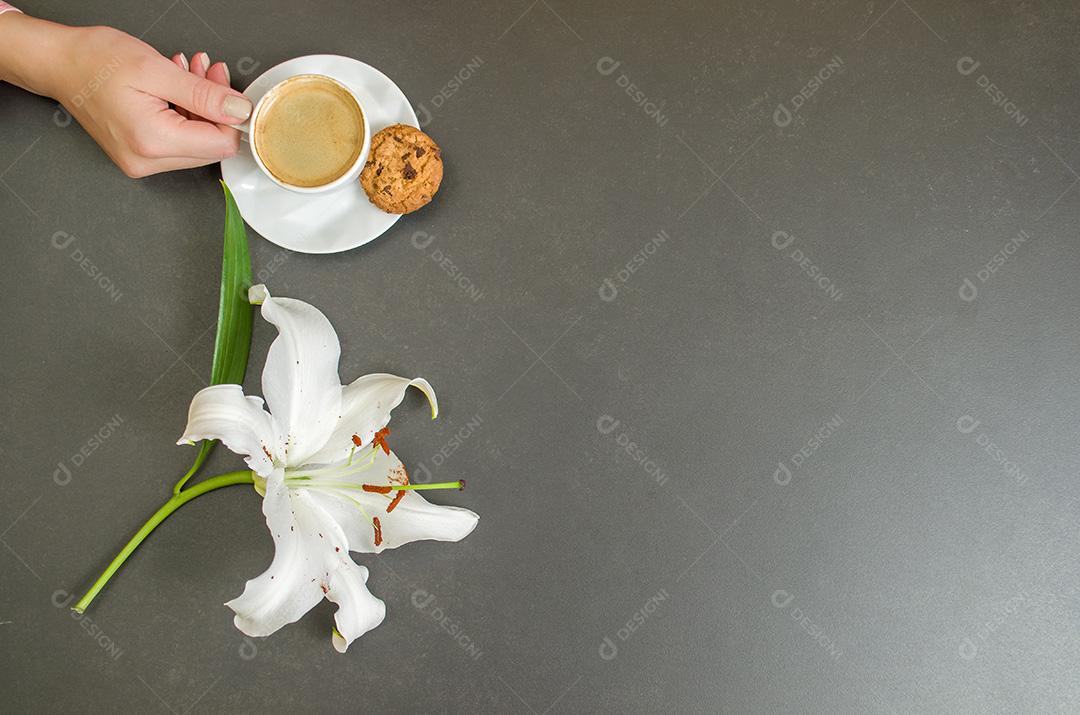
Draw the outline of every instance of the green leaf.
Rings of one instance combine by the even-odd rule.
[[[251,263],[247,236],[244,223],[234,199],[227,186],[221,181],[226,200],[226,211],[220,299],[217,331],[211,376],[211,384],[242,384],[246,370],[251,340],[253,319],[253,308],[248,299],[248,291],[252,283]]]
[[[221,182],[225,194],[226,208],[219,308],[215,346],[212,365],[210,384],[242,384],[246,370],[250,348],[254,309],[248,300],[248,290],[252,283],[251,264],[248,240],[244,223],[230,190]],[[191,469],[179,481],[174,488],[174,493],[179,493],[185,484],[198,470],[208,457],[216,442],[207,440],[202,442]]]

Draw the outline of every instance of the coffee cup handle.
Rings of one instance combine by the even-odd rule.
[[[240,124],[234,125],[229,125],[233,128],[241,132],[241,141],[250,142],[251,123],[250,119]]]

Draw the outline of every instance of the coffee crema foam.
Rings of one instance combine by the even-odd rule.
[[[292,78],[273,90],[275,94],[265,102],[253,124],[253,147],[267,170],[282,183],[305,188],[318,187],[332,182],[346,174],[357,160],[363,148],[364,136],[364,118],[361,109],[350,93],[332,81],[320,76],[301,76]]]

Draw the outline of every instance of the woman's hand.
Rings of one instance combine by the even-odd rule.
[[[230,126],[247,120],[253,106],[243,95],[229,87],[228,69],[222,62],[211,65],[205,52],[196,54],[189,64],[181,53],[168,60],[145,43],[119,30],[106,27],[71,28],[9,12],[0,17],[0,46],[9,45],[0,52],[0,78],[54,98],[63,104],[127,176],[136,177],[214,163],[237,153],[241,133]]]

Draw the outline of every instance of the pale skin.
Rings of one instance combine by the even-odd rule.
[[[232,156],[239,150],[241,134],[234,126],[248,119],[253,105],[240,93],[231,88],[228,66],[222,62],[212,63],[206,52],[195,53],[190,60],[182,52],[167,58],[142,41],[114,28],[104,27],[70,27],[14,12],[0,13],[0,79],[62,103],[127,177],[138,178],[167,171],[204,166]]]

